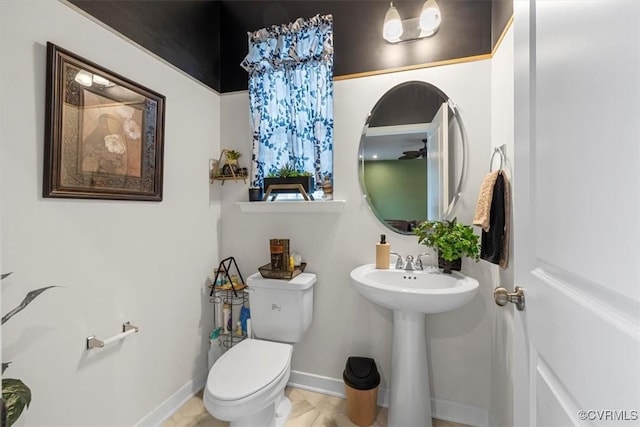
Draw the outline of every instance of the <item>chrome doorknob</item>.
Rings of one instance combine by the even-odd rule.
[[[494,290],[494,299],[497,305],[502,306],[506,305],[509,302],[516,304],[517,309],[520,311],[524,310],[525,306],[525,300],[524,289],[518,286],[515,287],[515,292],[509,292],[505,287],[499,287]]]

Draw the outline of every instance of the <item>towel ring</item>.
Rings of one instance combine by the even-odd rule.
[[[495,147],[491,157],[490,164],[490,173],[493,169],[493,165],[494,157],[497,155],[495,154],[499,155],[500,161],[500,165],[498,170],[502,170],[503,169],[504,159],[504,154],[503,150],[501,145],[501,147]]]

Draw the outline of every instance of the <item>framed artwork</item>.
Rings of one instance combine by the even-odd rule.
[[[164,111],[165,97],[126,78],[78,56],[51,43],[47,43],[46,115],[44,155],[43,197],[162,201]]]

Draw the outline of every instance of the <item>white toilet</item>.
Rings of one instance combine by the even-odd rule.
[[[300,341],[311,324],[313,312],[313,286],[316,281],[316,274],[302,273],[289,281],[263,278],[258,272],[247,278],[253,332],[258,339],[246,339],[234,346],[218,359],[209,372],[203,398],[205,407],[211,415],[218,419],[230,422],[231,427],[279,427],[285,424],[291,409],[291,403],[283,393],[289,378],[293,343]]]

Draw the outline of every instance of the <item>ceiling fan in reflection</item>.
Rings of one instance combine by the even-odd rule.
[[[424,147],[417,150],[406,151],[401,154],[404,154],[397,159],[401,160],[418,159],[426,158],[427,156],[427,145],[428,139],[424,138],[426,139],[422,139],[423,144],[424,142]]]

